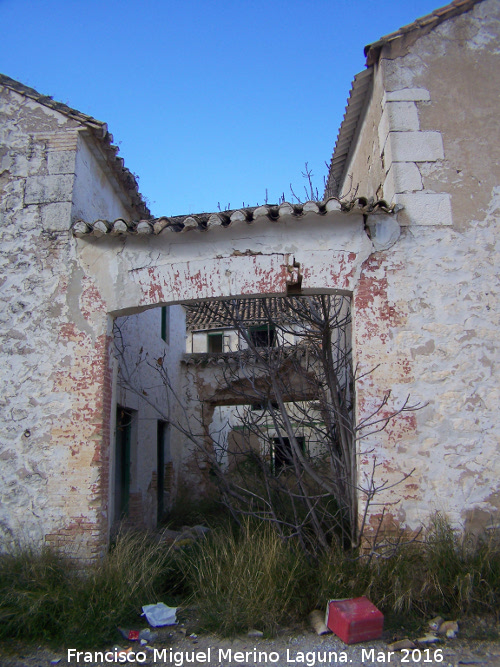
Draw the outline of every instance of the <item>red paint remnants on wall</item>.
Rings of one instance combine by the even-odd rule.
[[[354,284],[354,279],[358,266],[358,256],[355,252],[339,251],[333,251],[330,253],[326,253],[323,264],[316,263],[314,266],[306,266],[302,268],[303,280],[303,287],[323,289],[335,289],[352,291]]]
[[[59,339],[71,343],[72,349],[68,357],[72,362],[66,367],[61,368],[53,375],[53,386],[56,393],[67,395],[69,403],[66,426],[52,429],[52,438],[55,443],[60,442],[68,452],[72,460],[71,466],[76,471],[80,470],[83,488],[71,487],[80,496],[85,497],[88,508],[88,517],[81,517],[67,529],[73,535],[76,531],[83,541],[93,543],[98,542],[101,546],[107,541],[107,524],[105,519],[108,501],[110,428],[112,404],[112,375],[110,363],[111,337],[103,334],[94,340],[87,332],[78,331],[74,323],[66,323],[60,328]],[[62,537],[68,536],[59,531],[53,535],[51,543],[55,546],[64,546]]]
[[[86,320],[90,320],[92,315],[97,312],[102,313],[106,313],[107,310],[106,305],[96,285],[92,282],[90,278],[86,277],[82,279],[82,290],[80,300],[80,308],[82,314]]]
[[[146,286],[147,290],[147,294],[150,303],[159,303],[165,300],[163,291],[163,287],[160,283],[160,278],[157,276],[154,268],[150,267],[147,271],[149,279]]]

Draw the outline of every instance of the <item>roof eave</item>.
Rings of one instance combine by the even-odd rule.
[[[124,166],[123,158],[117,156],[119,148],[113,144],[113,135],[109,133],[107,124],[55,100],[49,96],[43,95],[34,89],[23,84],[3,74],[0,74],[0,85],[10,89],[17,93],[33,100],[40,104],[58,112],[69,118],[78,122],[96,139],[103,156],[118,186],[130,200],[131,207],[135,209],[141,218],[152,218],[151,214],[138,188],[137,180],[130,170]]]
[[[453,2],[435,10],[431,13],[419,18],[396,31],[388,34],[382,37],[378,40],[365,46],[364,53],[367,59],[365,64],[369,67],[375,64],[378,60],[383,47],[395,41],[418,31],[427,33],[443,22],[462,14],[471,9],[484,0],[453,0]]]
[[[338,134],[330,165],[328,180],[325,190],[325,198],[342,196],[339,190],[345,178],[345,174],[353,148],[353,141],[357,134],[360,122],[363,116],[372,86],[373,76],[373,68],[369,68],[357,74],[354,78],[343,119]]]

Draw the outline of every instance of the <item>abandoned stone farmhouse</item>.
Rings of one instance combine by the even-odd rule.
[[[279,367],[285,375],[299,348],[302,368],[309,348],[299,340],[308,327],[282,324],[285,305],[275,325],[261,313],[282,304],[342,300],[345,326],[335,334],[338,353],[353,370],[352,380],[344,370],[338,387],[349,394],[348,412],[356,434],[380,418],[382,426],[354,438],[356,512],[362,515],[371,483],[382,487],[376,503],[366,512],[367,527],[376,526],[384,504],[386,528],[418,529],[434,511],[445,512],[456,525],[479,530],[497,520],[500,507],[499,245],[500,169],[499,161],[500,7],[498,0],[458,0],[365,47],[366,68],[355,76],[333,154],[324,200],[153,219],[139,194],[136,181],[120,159],[106,124],[0,75],[1,344],[0,543],[4,549],[15,543],[50,544],[82,559],[101,555],[119,521],[153,530],[175,504],[211,492],[210,467],[199,452],[219,446],[220,462],[227,467],[241,437],[241,416],[271,410],[277,399],[272,383],[248,380],[254,355],[283,343],[286,353]],[[317,423],[326,420],[313,391],[305,391],[289,372],[290,385],[299,401],[289,421],[304,457],[321,449],[299,416],[305,404]],[[274,475],[279,474],[291,461],[290,437],[281,437],[270,417],[261,417],[267,436],[254,439],[252,447],[265,452]],[[220,317],[226,303],[238,304],[238,324]],[[239,371],[223,386],[220,381],[231,364]]]

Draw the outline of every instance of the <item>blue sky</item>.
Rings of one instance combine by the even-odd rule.
[[[0,0],[0,72],[107,123],[127,167],[139,177],[139,186],[155,216],[193,213],[265,203],[266,189],[269,203],[277,202],[282,193],[291,202],[290,184],[303,195],[303,165],[308,161],[321,197],[325,175],[354,75],[364,68],[363,46],[441,6],[439,0],[193,0],[44,0]]]

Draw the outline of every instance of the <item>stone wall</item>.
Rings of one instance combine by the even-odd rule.
[[[356,356],[363,366],[379,364],[372,376],[361,383],[360,415],[367,410],[363,396],[374,406],[378,400],[376,387],[391,387],[395,406],[410,393],[410,402],[419,401],[424,407],[370,441],[387,480],[394,481],[404,472],[416,468],[410,479],[386,495],[390,499],[402,498],[392,514],[397,521],[414,527],[434,510],[444,510],[455,523],[480,525],[497,513],[500,506],[498,441],[499,433],[494,417],[499,407],[496,338],[499,322],[493,303],[498,294],[498,226],[500,169],[491,146],[498,145],[497,94],[500,84],[498,49],[500,42],[500,5],[486,0],[462,15],[446,21],[427,34],[416,31],[383,47],[376,70],[375,82],[383,82],[382,96],[375,91],[349,170],[353,180],[402,207],[397,217],[402,228],[400,238],[390,250],[373,254],[362,268],[361,279],[354,291]],[[379,169],[372,181],[357,157],[379,146]]]
[[[72,211],[75,182],[80,182],[79,153],[92,139],[79,121],[5,86],[0,86],[0,178],[1,198],[0,257],[2,281],[2,296],[0,352],[2,367],[0,446],[0,541],[3,545],[15,543],[49,543],[84,558],[99,552],[107,540],[107,507],[112,377],[109,361],[110,332],[107,311],[90,274],[85,275],[78,263],[74,240],[70,230],[73,218],[85,210]],[[113,185],[99,174],[100,187],[109,191],[108,200],[113,197]],[[113,210],[127,215],[131,209],[116,204]],[[80,188],[80,201],[86,199]]]
[[[75,239],[70,229],[74,219],[139,219],[100,151],[99,142],[82,121],[4,87],[0,87],[0,169],[1,215],[0,272],[2,284],[1,339],[0,535],[2,542],[47,542],[87,558],[103,551],[113,516],[113,427],[117,402],[134,409],[131,392],[118,393],[117,365],[112,356],[112,317],[134,316],[155,306],[228,296],[283,295],[300,285],[303,292],[336,291],[353,295],[353,357],[358,371],[357,408],[358,425],[374,415],[383,419],[409,402],[422,409],[403,413],[359,442],[359,483],[365,484],[376,458],[378,484],[393,485],[414,468],[411,476],[379,497],[390,502],[389,519],[414,529],[435,510],[444,510],[457,523],[479,525],[500,507],[498,440],[498,275],[499,168],[493,148],[498,145],[497,94],[499,88],[499,3],[489,0],[427,32],[415,31],[384,46],[375,73],[373,90],[348,171],[361,196],[383,197],[403,207],[396,216],[353,209],[349,214],[333,204],[321,211],[315,204],[299,213],[286,204],[273,219],[262,206],[258,215],[237,214],[230,226],[215,224],[204,232],[193,217],[181,234],[166,227],[155,233],[102,233]],[[151,425],[158,418],[143,412],[145,462],[135,461],[136,486],[132,490],[132,512],[153,524],[155,479]],[[150,333],[158,330],[158,310],[130,319],[130,340],[136,346],[142,321]],[[198,464],[181,436],[173,443],[173,454],[186,470]],[[176,355],[186,348],[183,330],[174,346]],[[376,525],[379,511],[374,507],[368,519]]]

